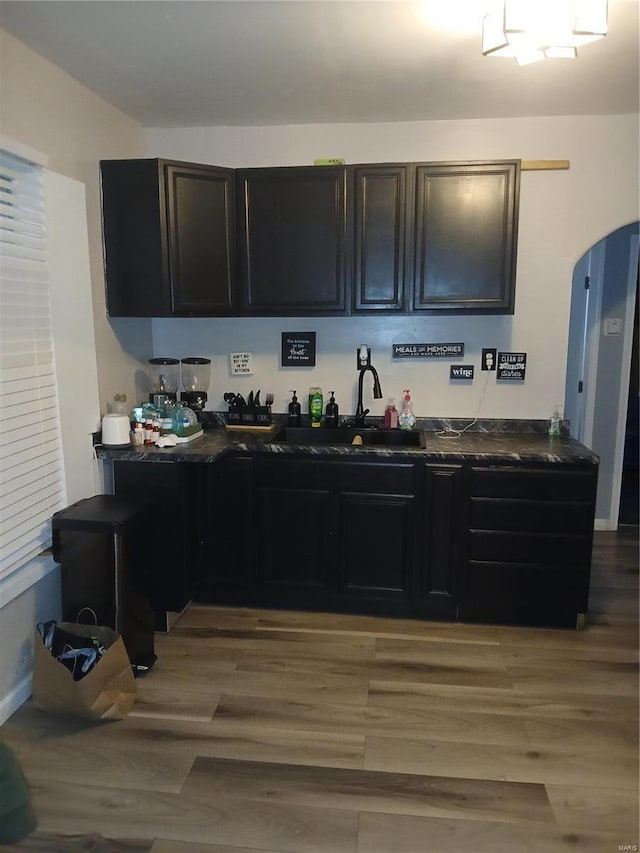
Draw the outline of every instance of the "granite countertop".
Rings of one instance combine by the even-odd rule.
[[[500,463],[519,462],[552,462],[568,464],[598,464],[598,455],[566,434],[550,438],[546,432],[546,421],[481,421],[466,431],[460,432],[470,421],[457,422],[444,419],[435,420],[419,419],[417,427],[424,431],[425,447],[393,447],[320,444],[312,446],[278,442],[277,437],[283,423],[278,423],[268,430],[228,430],[218,424],[206,428],[203,436],[187,443],[165,448],[153,446],[114,448],[96,444],[96,453],[99,458],[127,461],[152,462],[170,461],[183,462],[214,462],[231,453],[302,455],[313,457],[323,457],[423,459],[427,461],[448,461]]]

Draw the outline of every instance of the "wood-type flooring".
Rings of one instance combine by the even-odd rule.
[[[138,685],[139,697],[130,716],[119,722],[91,723],[41,712],[28,701],[0,729],[0,737],[13,749],[30,784],[39,826],[35,833],[9,849],[17,851],[93,851],[97,853],[301,853],[615,853],[638,849],[638,527],[595,535],[590,612],[584,632],[392,620],[371,617],[190,606],[168,635],[156,635],[157,665]]]

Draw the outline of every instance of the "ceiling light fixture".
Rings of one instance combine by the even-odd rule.
[[[483,19],[483,40],[482,51],[485,56],[513,57],[520,66],[547,58],[576,58],[578,47],[604,37],[607,32],[607,0],[504,0],[502,9],[486,15]]]

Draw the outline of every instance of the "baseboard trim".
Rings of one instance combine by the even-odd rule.
[[[14,687],[9,694],[0,700],[0,726],[31,697],[32,691],[32,674],[29,673]]]

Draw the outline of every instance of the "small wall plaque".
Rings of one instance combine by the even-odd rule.
[[[282,332],[282,366],[307,367],[316,365],[316,332]]]
[[[253,375],[253,353],[249,352],[244,352],[240,353],[229,353],[230,360],[231,372],[232,375]]]
[[[455,358],[464,356],[464,343],[416,343],[412,344],[392,344],[392,357],[405,359],[412,358]]]
[[[474,365],[450,365],[450,380],[473,380],[474,376]]]
[[[523,381],[525,380],[527,353],[512,353],[498,352],[497,379]]]

